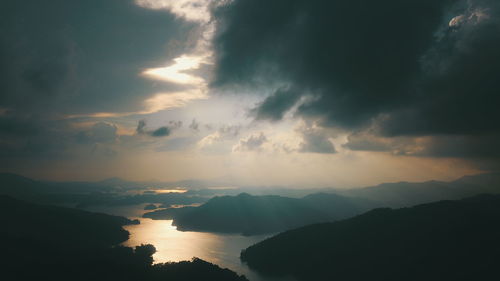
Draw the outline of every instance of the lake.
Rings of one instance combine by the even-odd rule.
[[[143,210],[144,205],[129,207],[95,207],[87,209],[92,211],[124,216],[133,219],[139,219],[141,223],[138,225],[131,225],[123,227],[130,232],[130,238],[123,245],[132,247],[142,244],[153,244],[157,250],[153,257],[156,263],[189,260],[194,257],[197,257],[207,261],[218,265],[223,268],[228,268],[240,274],[244,274],[250,281],[288,281],[289,279],[264,277],[249,269],[245,264],[241,263],[239,257],[241,250],[258,242],[270,236],[269,235],[247,236],[229,234],[181,231],[179,231],[173,226],[171,220],[154,220],[141,218],[142,214],[147,211]]]

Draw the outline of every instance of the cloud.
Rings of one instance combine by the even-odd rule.
[[[0,136],[18,136],[20,137],[33,135],[39,132],[39,125],[37,121],[32,118],[28,116],[17,116],[13,114],[6,113],[0,116]]]
[[[472,139],[482,134],[492,138],[500,132],[500,117],[497,113],[497,106],[500,102],[500,81],[497,77],[500,69],[500,3],[492,0],[472,0],[448,1],[444,0],[404,1],[391,0],[375,1],[315,1],[295,0],[289,1],[237,0],[215,9],[217,22],[214,43],[216,55],[215,74],[211,88],[245,87],[258,89],[265,85],[273,87],[278,84],[286,84],[287,88],[280,87],[252,111],[258,119],[276,121],[282,119],[285,113],[297,104],[298,99],[307,95],[316,97],[298,106],[294,116],[317,121],[320,126],[338,128],[353,132],[376,127],[375,136],[390,138],[406,137],[413,138],[446,135],[451,142],[454,135]],[[360,143],[353,140],[347,145],[354,149],[370,145],[379,150],[389,150],[385,143]],[[467,145],[476,145],[473,140]]]
[[[155,113],[164,110],[183,107],[192,101],[207,99],[208,97],[205,91],[198,89],[192,89],[181,92],[159,93],[152,96],[143,101],[142,104],[143,110],[130,112],[102,112],[86,114],[75,114],[67,115],[66,118],[69,119],[87,117],[99,118],[120,117],[135,115],[145,115]]]
[[[118,135],[117,134],[117,129],[116,125],[104,122],[97,122],[92,125],[90,129],[85,131],[80,132],[77,136],[78,140],[83,143],[114,143],[117,139]]]
[[[151,130],[147,129],[147,127],[146,120],[139,120],[136,129],[136,133],[139,135],[148,135],[154,137],[164,137],[169,136],[172,132],[172,131],[181,127],[183,122],[179,121],[170,121],[168,126],[164,126]]]
[[[332,154],[337,152],[333,144],[330,139],[330,136],[326,133],[324,129],[313,125],[314,126],[305,126],[296,130],[301,134],[303,141],[301,142],[297,151],[305,153],[313,153]]]
[[[496,144],[500,139],[500,135],[478,135],[474,136],[466,135],[446,135],[418,137],[382,137],[366,132],[357,132],[347,136],[347,142],[341,146],[354,151],[364,151],[387,152],[396,155],[407,155],[423,157],[455,158],[482,159],[492,162],[492,159],[500,158],[500,150],[496,148]]]
[[[382,152],[391,151],[393,147],[393,142],[389,139],[378,137],[377,136],[364,133],[352,133],[347,138],[347,142],[341,146],[350,150],[359,151],[375,151]]]
[[[171,132],[169,128],[167,127],[161,127],[157,129],[156,129],[150,133],[151,136],[156,137],[160,137],[169,136]]]
[[[144,120],[139,120],[138,123],[136,130],[136,133],[139,134],[143,134],[145,133],[146,121]]]
[[[154,84],[138,75],[142,69],[153,67],[159,62],[169,59],[165,49],[170,41],[185,42],[187,35],[194,25],[177,20],[175,16],[165,11],[150,10],[134,5],[133,1],[111,0],[107,1],[93,0],[79,0],[69,1],[57,0],[44,3],[34,0],[10,1],[5,4],[0,12],[2,34],[0,55],[3,59],[0,68],[0,90],[3,94],[0,98],[0,106],[13,109],[34,112],[41,114],[76,115],[85,115],[102,112],[124,113],[136,111],[142,107],[142,102],[158,92],[175,92],[184,88],[168,83]]]
[[[195,121],[197,120],[195,119],[194,118],[189,126],[189,128],[195,131],[199,131],[199,122]]]
[[[233,151],[257,151],[261,149],[262,145],[269,141],[268,140],[266,136],[265,136],[263,132],[258,133],[260,134],[253,134],[249,136],[246,138],[240,139],[238,143],[234,146],[233,147]]]
[[[300,93],[295,90],[287,88],[279,88],[272,94],[268,97],[261,103],[257,105],[258,106],[251,111],[255,116],[257,120],[266,120],[277,121],[281,120],[287,111],[291,109],[291,107],[297,103],[300,97]]]
[[[218,151],[223,150],[227,150],[227,148],[223,143],[228,140],[232,140],[237,137],[240,133],[241,127],[240,125],[222,125],[214,132],[206,136],[199,141],[198,140],[197,146],[201,149],[217,150]]]
[[[169,127],[172,129],[178,129],[182,127],[183,126],[183,122],[179,120],[177,121],[172,120],[170,121],[169,122]]]
[[[209,9],[210,1],[204,0],[136,0],[135,2],[139,5],[146,8],[155,9],[164,9],[168,10],[174,14],[179,17],[185,18],[186,20],[200,22],[209,22],[211,15]]]
[[[446,11],[445,1],[397,1],[393,0],[375,1],[365,0],[361,3],[349,1],[307,1],[303,0],[267,2],[263,1],[241,0],[222,7],[216,11],[219,21],[214,45],[217,51],[215,86],[238,84],[259,83],[280,80],[292,84],[296,92],[316,92],[322,98],[300,108],[301,115],[322,116],[325,122],[331,122],[339,126],[348,127],[359,126],[372,116],[389,107],[396,106],[406,93],[402,90],[411,84],[411,79],[419,67],[419,58],[432,43],[435,28],[439,26]],[[290,99],[296,99],[296,95],[290,95]],[[266,13],[261,12],[265,5]]]

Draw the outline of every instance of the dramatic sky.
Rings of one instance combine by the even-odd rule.
[[[500,166],[500,2],[496,0],[179,0],[3,0],[0,14],[0,170],[42,179],[61,180],[94,180],[116,176],[132,180],[162,180],[201,179],[239,185],[277,185],[303,187],[337,186],[342,187],[366,185],[390,181],[448,180],[468,174],[498,170]]]

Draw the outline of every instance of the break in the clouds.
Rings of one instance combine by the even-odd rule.
[[[252,110],[257,119],[280,120],[293,106],[298,106],[295,116],[319,121],[321,126],[339,128],[349,131],[372,133],[371,140],[359,141],[359,135],[351,138],[347,148],[379,151],[394,149],[393,140],[373,143],[373,138],[428,137],[427,147],[421,149],[425,155],[446,155],[474,157],[495,156],[498,149],[492,140],[498,138],[500,130],[497,108],[500,103],[500,79],[500,4],[493,0],[449,1],[445,0],[321,1],[285,1],[239,0],[216,10],[218,21],[214,44],[216,52],[216,71],[212,86],[221,89],[230,88],[235,85],[260,88],[263,83],[277,89]],[[455,149],[441,149],[446,142]],[[301,97],[313,97],[297,105]]]

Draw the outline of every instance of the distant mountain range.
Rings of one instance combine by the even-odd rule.
[[[447,200],[460,199],[480,194],[500,194],[500,173],[488,173],[471,176],[466,176],[454,181],[449,182],[435,181],[430,181],[418,183],[401,182],[397,183],[385,183],[375,186],[355,189],[337,190],[335,192],[340,195],[357,197],[362,198],[376,202],[381,206],[399,207],[408,206],[441,200]]]
[[[236,233],[241,233],[247,235],[278,232],[313,223],[328,222],[351,217],[374,208],[387,207],[402,207],[448,199],[459,199],[474,195],[486,193],[493,194],[500,193],[500,173],[468,176],[452,182],[442,182],[434,181],[419,183],[409,183],[405,182],[381,184],[377,186],[345,190],[330,190],[330,193],[314,193],[301,198],[292,198],[272,195],[254,196],[245,193],[235,196],[216,196],[204,204],[198,207],[170,208],[157,210],[143,214],[145,218],[173,220],[179,230]]]
[[[242,251],[241,259],[253,269],[268,275],[281,276],[291,276],[299,280],[317,281],[322,280],[378,281],[449,280],[500,280],[500,271],[498,271],[498,261],[500,257],[500,245],[497,240],[500,235],[500,195],[481,195],[475,197],[454,201],[443,201],[394,210],[390,209],[376,209],[353,218],[331,223],[314,224],[285,232],[256,244]]]

